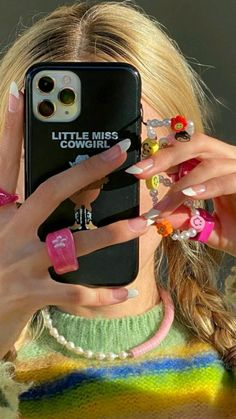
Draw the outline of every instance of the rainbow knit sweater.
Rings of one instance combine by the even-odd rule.
[[[8,364],[0,363],[0,419],[7,419],[19,417],[23,419],[131,419],[221,419],[236,419],[236,380],[232,371],[226,370],[218,353],[209,345],[195,339],[184,326],[174,321],[171,330],[160,346],[137,359],[106,361],[100,361],[85,359],[68,351],[51,337],[46,328],[38,340],[26,344],[19,352],[15,364],[16,370],[13,378],[7,373]],[[151,337],[157,329],[163,317],[163,308],[161,304],[140,315],[113,319],[96,318],[90,319],[70,315],[52,307],[51,312],[53,323],[59,332],[78,346],[96,351],[117,352],[136,346]]]

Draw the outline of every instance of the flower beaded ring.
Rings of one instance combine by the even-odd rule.
[[[191,137],[194,132],[194,123],[191,121],[187,121],[183,116],[177,115],[176,117],[168,119],[160,120],[157,119],[149,120],[145,124],[147,127],[147,137],[142,144],[142,159],[145,159],[157,153],[159,149],[167,147],[172,145],[176,141],[190,141]],[[158,202],[158,190],[161,182],[165,187],[170,187],[172,183],[171,180],[161,175],[155,175],[146,180],[146,185],[150,192],[150,194],[154,207]],[[173,131],[168,136],[157,139],[156,128],[160,128],[162,127],[170,128]]]
[[[156,119],[147,121],[147,137],[142,145],[142,158],[145,159],[155,154],[160,149],[173,145],[175,141],[184,142],[190,141],[191,137],[194,133],[194,124],[191,120],[187,121],[183,116],[178,115],[175,117],[170,119],[158,120]],[[181,231],[180,230],[174,231],[171,223],[167,220],[161,220],[155,223],[158,234],[160,234],[164,237],[170,236],[173,240],[194,240],[204,242],[206,242],[214,227],[214,217],[202,208],[194,208],[194,199],[187,199],[184,203],[190,210],[189,229]],[[154,207],[158,204],[158,189],[161,183],[165,186],[170,187],[172,183],[177,181],[182,177],[186,175],[200,163],[200,161],[194,158],[180,164],[178,173],[171,175],[173,181],[161,175],[155,175],[146,180],[146,185],[150,192],[151,199]],[[172,129],[172,133],[165,137],[163,137],[158,140],[156,130],[159,127],[164,127]]]
[[[191,137],[194,132],[194,124],[191,120],[187,121],[182,115],[177,115],[176,117],[168,119],[160,120],[156,119],[147,121],[147,137],[142,145],[142,158],[145,159],[155,154],[160,149],[173,145],[175,141],[184,142],[190,141]],[[189,221],[190,225],[188,230],[180,231],[173,231],[173,228],[171,224],[168,220],[161,220],[155,223],[156,224],[157,232],[164,237],[170,236],[174,240],[196,240],[205,242],[214,227],[214,221],[212,216],[201,208],[194,208],[194,200],[188,199],[183,204],[190,209],[191,215]],[[172,183],[177,181],[200,163],[197,159],[192,159],[181,164],[180,164],[178,173],[172,176],[172,181],[169,179],[161,175],[155,175],[146,180],[146,185],[150,192],[150,195],[152,199],[153,207],[158,204],[158,190],[161,183],[166,187],[170,187]],[[165,137],[157,139],[156,128],[161,128],[162,127],[170,128],[173,132]]]

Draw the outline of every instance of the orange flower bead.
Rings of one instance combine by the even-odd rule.
[[[162,235],[163,237],[167,237],[169,235],[173,232],[173,227],[169,221],[167,220],[163,220],[159,222],[156,222],[155,225],[156,225],[158,234]]]

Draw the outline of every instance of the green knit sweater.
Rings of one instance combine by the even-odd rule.
[[[15,366],[16,370],[13,378],[8,372],[8,364],[1,363],[0,398],[0,419],[16,418],[19,410],[22,419],[38,418],[49,419],[122,419],[149,419],[160,418],[173,419],[236,418],[236,381],[233,373],[225,369],[219,354],[209,345],[198,340],[182,325],[175,320],[167,337],[157,348],[136,359],[98,361],[93,359],[86,359],[74,354],[56,342],[46,328],[38,340],[28,343],[19,351]],[[90,319],[70,315],[52,307],[51,314],[53,324],[66,339],[73,342],[78,346],[98,352],[119,352],[135,346],[145,341],[155,333],[159,326],[163,317],[162,303],[141,315],[112,319],[105,319],[101,317]]]

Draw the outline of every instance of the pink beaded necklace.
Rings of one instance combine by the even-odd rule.
[[[163,289],[159,289],[161,299],[163,303],[164,307],[164,317],[160,326],[160,327],[154,336],[147,341],[127,351],[123,351],[118,354],[112,352],[106,353],[100,352],[96,353],[90,350],[85,350],[80,347],[76,347],[74,343],[66,340],[64,336],[60,335],[57,329],[53,326],[51,317],[47,308],[46,307],[43,311],[45,322],[45,326],[49,329],[49,333],[56,339],[58,343],[64,346],[69,350],[75,353],[75,354],[83,356],[89,359],[106,360],[113,360],[117,358],[121,359],[132,358],[136,358],[150,351],[155,348],[164,340],[168,333],[171,327],[174,320],[174,305],[171,297],[169,293]]]

